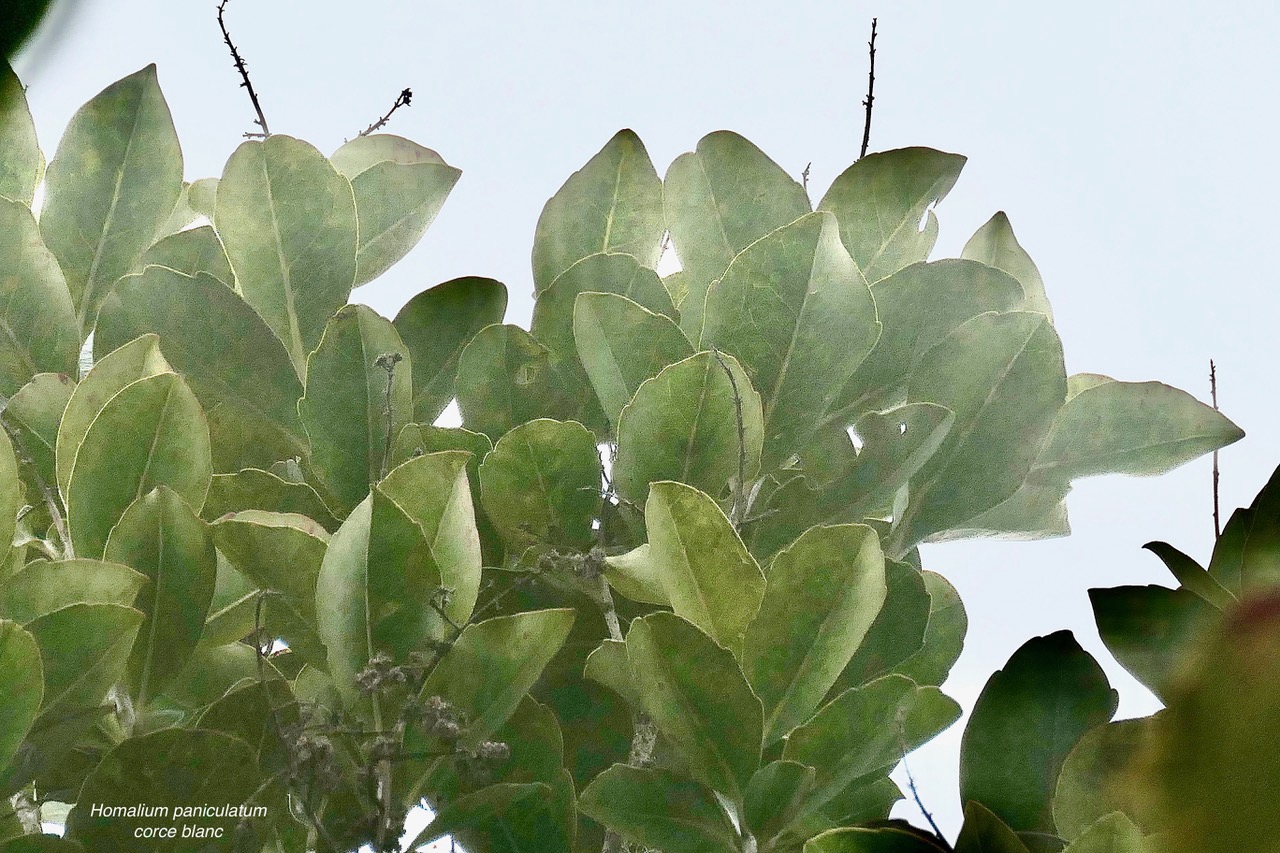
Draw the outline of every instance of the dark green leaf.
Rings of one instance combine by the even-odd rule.
[[[912,678],[918,685],[941,685],[946,679],[961,653],[968,627],[967,615],[957,591],[943,576],[926,570],[922,575],[930,600],[928,620],[921,649],[895,667],[895,671]]]
[[[1192,642],[1198,638],[1202,629],[1216,620],[1217,610],[1186,589],[1173,590],[1158,586],[1124,586],[1088,590],[1101,639],[1120,664],[1158,697],[1166,698]]]
[[[752,778],[745,793],[743,811],[743,818],[747,827],[759,842],[767,842],[779,835],[798,817],[815,784],[815,769],[790,761],[774,761],[762,767]]]
[[[148,580],[148,576],[126,565],[87,559],[73,559],[54,562],[41,560],[33,561],[5,580],[0,596],[0,615],[24,624],[44,615],[74,604],[113,604],[130,607]]]
[[[955,846],[955,853],[1028,853],[1026,845],[1019,839],[1018,835],[994,814],[980,803],[971,801],[966,804],[964,812],[964,823]]]
[[[1210,574],[1190,557],[1167,543],[1161,542],[1148,542],[1143,547],[1158,556],[1183,588],[1220,610],[1227,609],[1235,603],[1235,597]]]
[[[919,831],[895,827],[873,828],[856,828],[850,827],[831,830],[811,839],[804,844],[803,853],[942,853],[945,849],[935,840]]]
[[[827,696],[829,701],[850,688],[861,686],[897,669],[923,650],[932,608],[932,599],[921,571],[903,562],[885,561],[885,572],[887,588],[884,603],[858,649]]]
[[[449,803],[438,812],[431,824],[410,843],[410,850],[447,835],[455,836],[466,848],[498,853],[570,853],[572,842],[563,807],[563,794],[558,796],[555,788],[543,783],[493,785]],[[573,786],[564,773],[558,787]]]
[[[1139,828],[1123,813],[1112,813],[1101,819],[1086,830],[1083,834],[1064,849],[1063,853],[1147,853],[1150,849]]]
[[[0,769],[9,764],[36,719],[42,700],[44,684],[40,650],[34,637],[15,622],[0,619],[0,678],[6,686],[0,697]]]
[[[640,768],[617,764],[597,777],[582,793],[579,805],[584,812],[628,840],[645,847],[661,849],[665,853],[736,853],[739,849],[736,832],[712,791],[700,784],[660,768]]]

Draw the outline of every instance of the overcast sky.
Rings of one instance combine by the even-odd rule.
[[[853,2],[726,0],[545,0],[541,3],[403,0],[232,0],[226,14],[274,130],[303,138],[328,153],[379,116],[407,85],[415,98],[387,129],[435,149],[464,175],[425,240],[405,261],[352,296],[389,316],[425,287],[467,273],[505,280],[513,294],[507,321],[527,326],[532,308],[529,257],[536,218],[547,198],[620,127],[636,130],[660,171],[710,130],[737,130],[797,176],[810,161],[813,199],[855,158],[861,137],[870,18],[880,16],[872,151],[918,144],[968,155],[968,166],[938,212],[942,230],[934,258],[954,256],[975,228],[1002,208],[1043,274],[1070,372],[1101,372],[1125,380],[1159,379],[1208,399],[1208,359],[1217,360],[1221,407],[1248,435],[1221,456],[1223,511],[1249,502],[1280,460],[1274,201],[1277,195],[1275,91],[1280,79],[1280,3],[1081,0],[1068,4],[956,0]],[[1142,543],[1163,538],[1203,561],[1212,545],[1210,466],[1205,458],[1160,479],[1096,478],[1079,483],[1069,499],[1073,537],[1036,543],[979,542],[925,546],[923,562],[959,587],[971,620],[968,644],[947,688],[968,710],[988,676],[1027,638],[1067,627],[1098,657],[1121,694],[1122,717],[1155,709],[1153,697],[1115,665],[1097,638],[1085,591],[1091,586],[1173,582]],[[109,83],[155,61],[184,148],[187,179],[218,175],[254,116],[216,29],[213,0],[67,0],[41,37],[16,59],[48,157],[73,110]],[[958,725],[911,760],[922,797],[949,835],[958,829]],[[913,805],[895,813],[920,821]]]

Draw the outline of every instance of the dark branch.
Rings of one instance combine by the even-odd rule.
[[[801,174],[803,186],[807,194],[808,185],[810,174],[811,162],[806,164],[806,166]]]
[[[900,748],[902,752],[902,766],[907,777],[910,792],[916,805],[930,826],[938,840],[946,844],[946,839],[936,823],[934,818],[924,805],[921,798],[906,760],[907,750],[905,738],[900,735]]]
[[[1212,458],[1213,517],[1216,538],[1221,536],[1219,483],[1220,478],[1218,449],[1214,449]],[[1214,361],[1210,358],[1210,375],[1211,399],[1214,410],[1218,411],[1216,375],[1216,367]]]
[[[876,52],[875,43],[877,32],[877,19],[873,17],[870,41],[868,42],[870,62],[869,67],[868,88],[866,98],[862,103],[865,108],[865,117],[864,130],[861,148],[860,157],[866,156],[869,145],[874,97],[875,69],[875,60]]]
[[[258,97],[247,72],[246,65],[238,50],[232,41],[224,20],[224,13],[228,0],[221,0],[217,8],[217,20],[226,44],[230,51],[234,64],[242,79],[241,87],[246,88],[257,115],[255,123],[261,128],[261,132],[246,132],[242,134],[247,138],[264,138],[270,135],[270,131]]]
[[[405,88],[400,94],[387,113],[371,124],[357,135],[360,136],[366,136],[377,131],[387,125],[392,115],[402,106],[406,107],[411,105],[412,93],[411,89]]]

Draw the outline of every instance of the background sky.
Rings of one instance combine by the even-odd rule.
[[[421,289],[463,274],[500,278],[512,291],[508,320],[527,327],[532,308],[529,254],[541,205],[618,129],[629,126],[642,137],[659,171],[710,131],[729,128],[749,138],[796,177],[810,161],[813,200],[856,158],[861,140],[870,18],[880,17],[872,151],[918,144],[968,155],[968,166],[938,212],[942,232],[933,258],[956,256],[968,237],[997,210],[1004,210],[1043,274],[1070,372],[1100,372],[1125,380],[1161,380],[1208,400],[1208,360],[1218,362],[1220,405],[1248,436],[1221,453],[1223,515],[1250,501],[1280,461],[1274,202],[1280,188],[1275,149],[1280,3],[1079,0],[1070,4],[941,0],[846,2],[728,0],[545,0],[539,3],[411,0],[232,0],[225,14],[275,132],[299,136],[328,154],[383,113],[406,85],[415,97],[387,129],[435,149],[464,174],[434,225],[409,258],[352,296],[389,317]],[[1098,639],[1085,592],[1089,587],[1174,582],[1142,543],[1162,538],[1204,562],[1212,547],[1210,467],[1207,457],[1158,479],[1107,477],[1080,481],[1069,498],[1072,537],[1032,543],[970,542],[925,546],[923,562],[957,585],[970,617],[970,637],[946,688],[968,711],[987,678],[1029,637],[1069,627],[1102,664],[1121,695],[1120,716],[1143,715],[1158,707],[1153,697],[1114,663]],[[66,0],[17,61],[47,157],[75,109],[111,82],[155,61],[182,142],[188,180],[218,175],[254,115],[218,33],[213,0]],[[960,826],[957,773],[961,723],[909,760],[923,800],[949,836]],[[916,807],[903,803],[895,814],[920,822]]]

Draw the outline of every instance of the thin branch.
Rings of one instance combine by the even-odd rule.
[[[731,386],[735,408],[738,443],[738,473],[730,516],[730,520],[736,530],[739,526],[745,512],[745,471],[746,461],[745,430],[741,396],[734,375],[718,349],[712,347],[711,352],[727,375]]]
[[[1216,538],[1221,536],[1219,483],[1220,478],[1219,465],[1219,451],[1215,449],[1212,455],[1213,518]],[[1216,368],[1214,361],[1210,358],[1210,377],[1211,399],[1214,410],[1218,411]]]
[[[392,394],[396,365],[403,360],[402,354],[395,352],[380,354],[375,360],[375,365],[383,369],[387,375],[387,382],[384,401],[385,430],[383,451],[381,463],[381,477],[386,477],[389,468],[393,441],[393,411]]]
[[[808,162],[801,174],[803,187],[807,194],[811,167],[812,163]]]
[[[257,94],[248,75],[246,65],[238,50],[232,41],[224,20],[224,13],[228,0],[221,0],[217,8],[217,20],[227,46],[231,53],[235,67],[242,79],[241,87],[246,89],[248,93],[257,116],[255,123],[261,128],[261,132],[246,132],[242,134],[247,138],[265,138],[271,134]]]
[[[930,826],[936,837],[945,844],[946,839],[936,823],[934,818],[924,805],[906,760],[905,742],[903,748],[902,765],[907,777],[909,789],[915,803]]]
[[[0,424],[9,437],[19,462],[27,467],[40,493],[62,546],[62,557],[66,559],[74,559],[74,549],[65,520],[59,508],[59,501],[51,486],[45,481],[33,458],[27,449],[19,432],[0,414]]]
[[[410,88],[405,88],[402,91],[386,114],[385,114],[358,134],[361,137],[374,133],[387,125],[392,115],[401,107],[411,106],[412,92]]]
[[[870,41],[868,42],[870,62],[869,66],[868,87],[866,98],[862,103],[865,108],[865,122],[860,157],[865,157],[868,151],[871,128],[874,97],[875,69],[875,62],[876,52],[875,43],[877,32],[877,19],[873,17]]]

